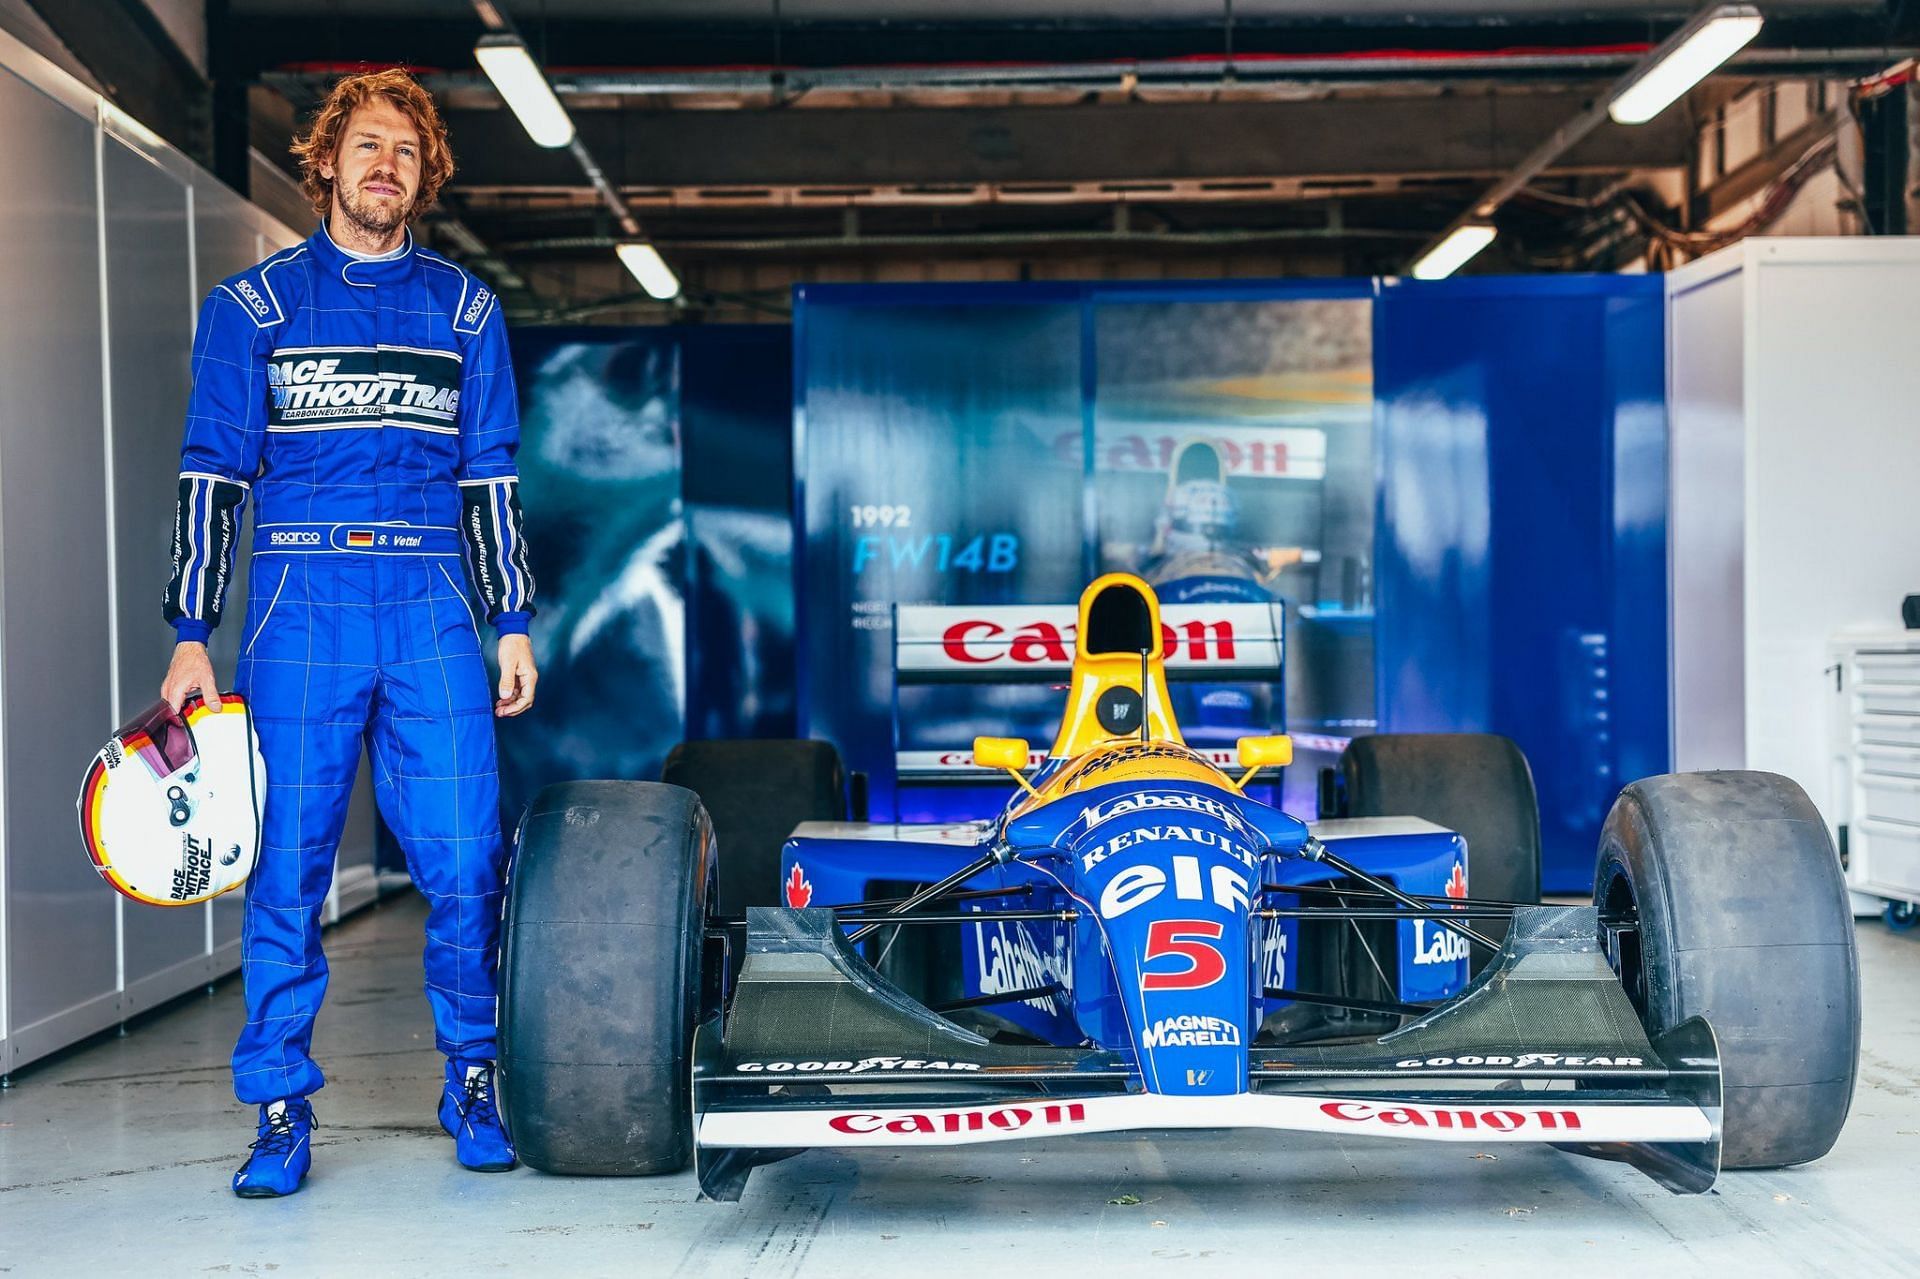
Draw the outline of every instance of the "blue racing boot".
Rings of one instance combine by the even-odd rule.
[[[235,1195],[246,1198],[269,1198],[290,1195],[299,1189],[311,1167],[311,1134],[316,1125],[310,1103],[305,1098],[289,1098],[262,1105],[259,1110],[258,1135],[246,1164],[234,1176],[232,1186]]]
[[[494,1093],[494,1065],[491,1061],[448,1060],[444,1087],[438,1117],[443,1128],[455,1138],[457,1159],[463,1167],[476,1172],[502,1172],[514,1168],[518,1160],[497,1108]]]

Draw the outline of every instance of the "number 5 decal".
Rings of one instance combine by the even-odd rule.
[[[1225,975],[1226,965],[1218,947],[1196,938],[1220,939],[1224,931],[1222,923],[1202,920],[1156,920],[1150,924],[1143,964],[1149,964],[1162,957],[1175,957],[1186,960],[1188,965],[1185,970],[1171,973],[1143,973],[1142,989],[1146,991],[1200,989],[1214,984]]]

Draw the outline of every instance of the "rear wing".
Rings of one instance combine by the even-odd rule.
[[[936,683],[1064,683],[1071,673],[1077,620],[1075,605],[1051,606],[895,606],[895,684]],[[1275,682],[1283,679],[1284,609],[1283,603],[1161,604],[1163,657],[1167,678],[1224,682]]]
[[[898,605],[894,611],[893,711],[896,778],[909,782],[978,780],[992,772],[973,764],[970,732],[949,740],[910,742],[901,718],[900,689],[917,685],[1066,686],[1072,675],[1078,613],[1075,604],[1034,606]],[[1224,684],[1281,684],[1284,679],[1284,603],[1161,604],[1163,666],[1167,680]],[[1231,749],[1195,748],[1217,765],[1230,767],[1237,758]],[[1016,736],[1006,725],[975,723],[978,730]],[[1045,744],[1037,742],[1029,766],[1045,762]]]

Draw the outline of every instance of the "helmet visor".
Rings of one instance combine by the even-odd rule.
[[[115,733],[128,753],[139,757],[153,772],[157,779],[167,777],[190,764],[197,754],[191,732],[183,719],[176,719],[171,707],[164,700],[155,703]]]

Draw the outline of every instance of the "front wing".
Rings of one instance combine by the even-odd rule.
[[[700,1028],[695,1044],[695,1160],[704,1197],[738,1199],[751,1168],[810,1148],[939,1146],[1120,1131],[1246,1128],[1489,1143],[1543,1142],[1581,1154],[1626,1161],[1677,1193],[1703,1193],[1718,1177],[1722,1080],[1712,1030],[1698,1017],[1649,1042],[1598,951],[1592,908],[1542,907],[1519,910],[1499,956],[1461,997],[1374,1043],[1252,1049],[1247,1092],[1221,1096],[1172,1096],[1144,1092],[1129,1052],[994,1043],[934,1014],[891,986],[850,949],[828,910],[750,912],[748,951],[724,1034],[718,1020]]]

